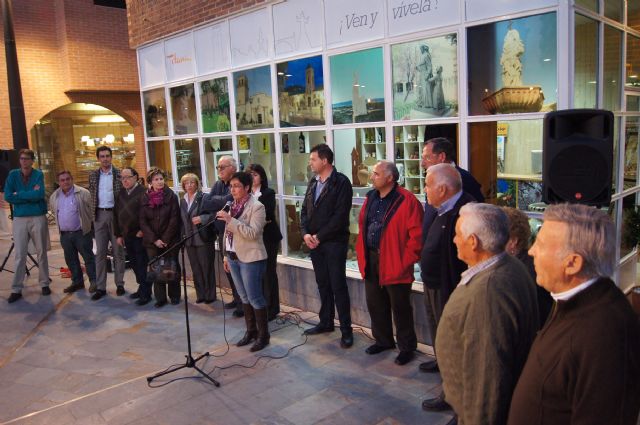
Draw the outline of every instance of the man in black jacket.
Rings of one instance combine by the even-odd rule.
[[[319,324],[305,331],[306,336],[334,331],[335,308],[337,307],[342,335],[341,340],[341,347],[348,348],[353,345],[353,336],[350,312],[350,301],[346,279],[346,261],[349,237],[349,216],[352,203],[353,190],[349,179],[333,167],[333,152],[326,143],[312,147],[309,164],[316,176],[309,182],[301,210],[301,228],[305,244],[311,249],[311,256],[321,301],[321,308],[319,314]]]

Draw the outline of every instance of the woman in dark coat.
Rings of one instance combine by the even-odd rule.
[[[208,224],[213,218],[210,214],[201,213],[203,193],[200,189],[200,181],[197,175],[188,172],[181,179],[181,185],[185,193],[180,202],[180,210],[183,233],[187,236],[195,233],[193,237],[186,240],[186,248],[193,275],[194,284],[196,292],[196,303],[211,303],[216,300],[215,285],[215,269],[212,259],[215,239],[207,240],[206,235],[211,234],[204,228],[201,233],[197,233],[201,224]]]
[[[263,290],[264,296],[267,302],[268,321],[275,319],[280,311],[279,292],[279,285],[277,273],[277,257],[279,244],[282,239],[282,235],[277,221],[275,215],[276,200],[274,190],[268,187],[268,179],[264,168],[258,164],[250,164],[246,170],[253,177],[252,190],[253,195],[261,203],[265,206],[266,214],[266,224],[263,234],[263,240],[267,253],[267,263],[266,270],[263,281]]]
[[[144,194],[141,201],[140,222],[140,227],[143,233],[143,244],[147,251],[148,257],[151,259],[163,253],[180,239],[180,215],[177,195],[165,184],[166,174],[162,169],[153,166],[147,174],[146,179],[151,188]],[[174,279],[166,285],[154,279],[153,287],[156,300],[155,307],[161,307],[167,304],[167,291],[172,304],[178,304],[180,300],[180,267],[178,263],[178,249],[170,254],[170,258],[165,258],[164,262],[174,262],[176,273]],[[153,273],[148,273],[149,279],[155,278]]]

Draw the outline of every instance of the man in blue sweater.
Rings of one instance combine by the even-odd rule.
[[[39,269],[39,278],[42,294],[46,296],[50,295],[47,250],[49,237],[48,232],[48,224],[46,218],[47,208],[45,199],[44,178],[42,171],[32,168],[35,157],[34,151],[27,149],[21,149],[19,153],[20,168],[9,171],[4,188],[4,198],[13,206],[13,237],[15,245],[15,270],[12,285],[12,292],[8,300],[9,304],[21,299],[26,265],[29,240],[33,241],[37,254]]]

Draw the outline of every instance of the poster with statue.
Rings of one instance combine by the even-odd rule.
[[[391,49],[392,61],[392,79],[394,120],[422,119],[427,118],[457,116],[458,110],[458,100],[457,39],[457,34],[453,33],[448,35],[393,45]]]

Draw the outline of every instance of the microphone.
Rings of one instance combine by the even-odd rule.
[[[231,208],[232,202],[233,201],[227,201],[223,208],[222,207],[222,211],[227,212],[229,212]]]

